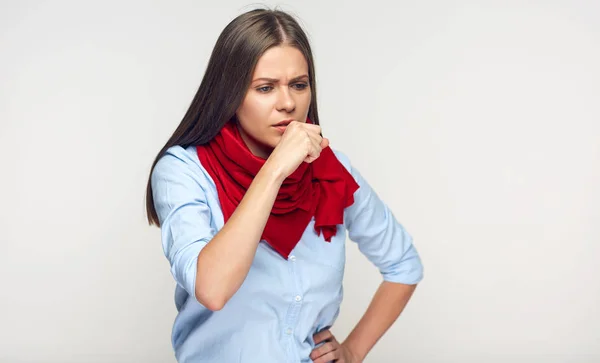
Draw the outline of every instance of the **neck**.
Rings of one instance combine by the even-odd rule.
[[[271,148],[263,146],[247,134],[240,125],[240,124],[236,122],[237,127],[241,137],[245,144],[253,155],[266,160],[272,152]]]

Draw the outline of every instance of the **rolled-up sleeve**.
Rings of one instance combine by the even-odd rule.
[[[181,147],[177,146],[169,149],[165,155],[160,158],[151,175],[151,182],[155,206],[161,226],[161,234],[163,250],[170,263],[172,274],[177,283],[185,289],[189,295],[195,297],[195,287],[197,267],[197,259],[200,252],[217,232],[211,226],[211,213],[206,201],[206,195],[201,184],[201,172],[189,153]]]
[[[352,167],[346,158],[346,166],[353,176],[360,187],[354,194],[354,204],[348,207],[345,212],[345,223],[350,240],[357,243],[359,249],[379,270],[385,281],[408,284],[416,284],[423,279],[423,266],[419,255],[413,243],[413,238],[397,220],[388,206],[382,201],[356,168]],[[339,159],[344,158],[343,154],[339,153]]]

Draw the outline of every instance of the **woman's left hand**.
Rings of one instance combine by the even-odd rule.
[[[355,357],[348,347],[343,344],[340,344],[328,329],[325,330],[321,331],[313,336],[315,344],[318,344],[325,341],[325,343],[311,352],[310,357],[314,363],[326,363],[330,362],[343,363],[360,363],[359,359]]]

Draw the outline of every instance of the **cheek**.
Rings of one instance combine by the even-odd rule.
[[[272,108],[272,106],[267,98],[262,98],[247,96],[239,110],[238,115],[245,119],[246,123],[252,123],[252,124],[260,122],[260,120],[266,121],[266,117],[268,117]]]
[[[272,115],[272,104],[268,99],[268,97],[253,97],[248,94],[237,112],[238,119],[245,133],[258,142],[272,146],[274,140],[271,140],[272,136],[270,133],[265,131],[265,128],[269,128]]]
[[[312,93],[308,93],[307,95],[302,98],[301,102],[306,111],[307,113],[310,106],[311,101],[312,97]]]

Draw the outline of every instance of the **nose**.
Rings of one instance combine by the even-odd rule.
[[[295,108],[295,101],[288,87],[282,87],[278,95],[277,104],[277,106],[276,106],[279,111],[284,110],[289,113],[293,111]]]

